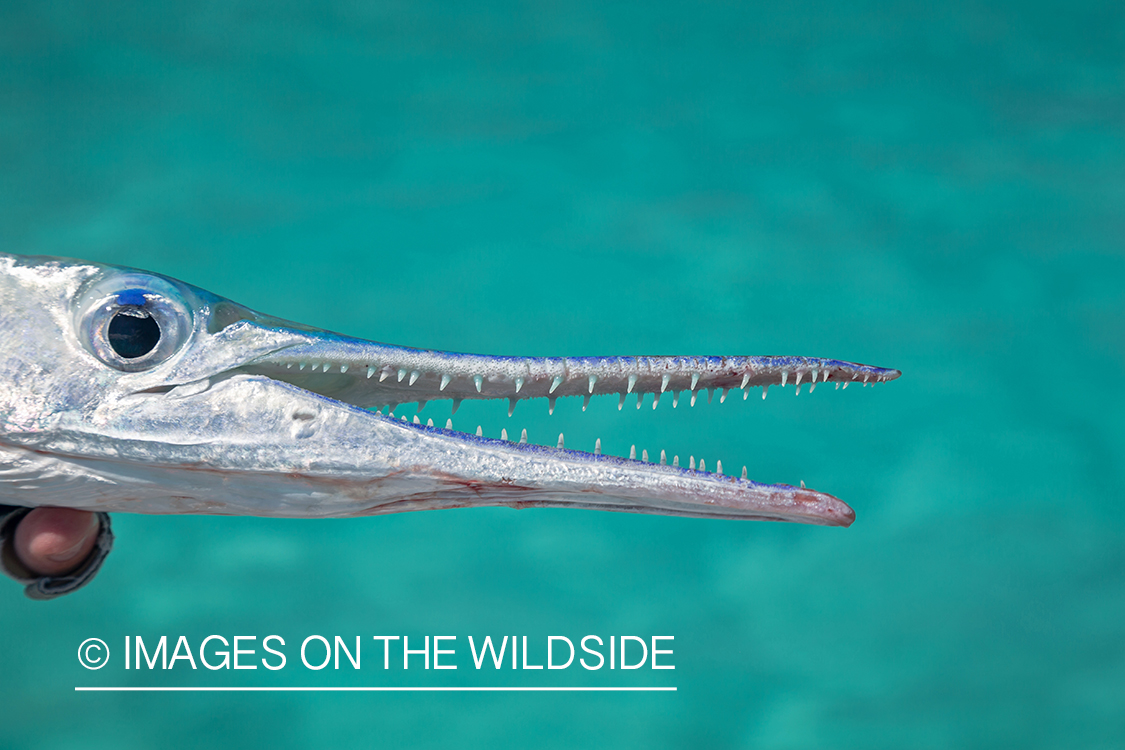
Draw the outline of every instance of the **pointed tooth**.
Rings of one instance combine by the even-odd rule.
[[[557,400],[556,396],[548,399],[549,403],[549,415],[553,415],[553,414]]]
[[[665,374],[662,379],[661,387],[660,390],[662,394],[667,388],[669,384],[670,380],[670,375]]]
[[[694,407],[697,398],[697,394],[696,390],[691,392],[690,406]]]
[[[413,424],[417,425],[421,423],[419,418],[417,414],[415,414],[413,418]]]
[[[806,486],[803,480],[801,480],[800,483],[800,487],[802,488],[806,488]]]
[[[654,399],[652,407],[654,411],[659,404],[661,393],[654,393]]]
[[[397,382],[401,382],[406,376],[407,372],[404,368],[400,368],[397,372]]]
[[[478,425],[477,429],[475,434],[479,437],[483,436],[482,426]]]
[[[693,373],[692,377],[691,386],[690,390],[695,391],[698,383],[699,377],[699,373]]]
[[[379,382],[383,382],[387,378],[388,378],[390,374],[390,370],[386,369],[382,369],[380,373]]]
[[[631,374],[628,379],[627,389],[626,393],[631,393],[637,381],[637,374]]]
[[[508,434],[506,428],[502,428],[501,435],[501,439],[505,441],[509,440],[508,439]]]
[[[800,384],[797,384],[796,388],[796,392],[795,395],[799,396],[800,392]]]
[[[408,421],[405,415],[404,415],[399,419],[404,423]]]
[[[565,449],[564,438],[564,434],[560,431],[557,443],[557,449]]]
[[[708,395],[708,404],[712,403],[714,393],[715,389],[713,388],[709,388],[707,389]]]
[[[679,459],[678,455],[674,455],[673,461],[672,465],[675,467],[679,467]]]
[[[786,386],[788,378],[788,370],[783,369],[782,372],[781,386],[784,388]]]
[[[720,398],[720,404],[724,403],[727,397],[728,393],[730,389],[728,388],[723,388]]]
[[[455,414],[459,407],[461,403],[462,399],[458,398],[454,398],[452,401],[451,414]]]
[[[721,460],[717,460],[716,463],[716,472],[714,473],[720,474],[724,473],[723,472]]]
[[[589,393],[591,394],[594,392],[594,388],[599,376],[591,374],[588,380]]]
[[[631,445],[629,457],[631,460],[635,460],[637,456],[635,444]]]
[[[528,442],[527,435],[527,431],[525,427],[521,433],[520,444],[525,444]]]
[[[590,395],[586,394],[583,398],[582,410],[584,413],[587,409],[590,402]]]
[[[445,427],[445,429],[449,430],[453,430],[453,425],[451,417],[449,420],[448,418]]]
[[[835,389],[839,391],[841,383],[837,381],[835,384]]]
[[[748,480],[748,475],[747,468],[748,467],[744,466],[742,467],[742,471],[741,478],[744,480]]]
[[[843,389],[847,390],[846,389],[850,383],[850,381],[845,381],[843,384]],[[839,385],[839,384],[840,383],[836,384]]]
[[[666,454],[665,450],[661,449],[660,464],[662,465],[666,465]]]
[[[510,398],[509,401],[508,417],[511,417],[514,413],[514,409],[516,408],[517,400],[516,398]]]
[[[799,386],[801,382],[803,374],[803,371],[799,370],[796,372],[795,385]]]
[[[480,394],[482,390],[483,380],[482,376],[478,374],[479,375],[474,375],[473,380],[476,390]]]
[[[696,465],[695,461],[694,456],[691,456],[689,460],[689,467],[692,471],[696,469]]]
[[[515,378],[515,392],[518,393],[522,388],[524,384],[524,378],[520,377]]]
[[[439,391],[444,391],[445,389],[450,383],[452,379],[450,375],[446,373],[442,375],[441,381],[439,387]]]
[[[618,407],[619,411],[622,410],[627,394],[623,393],[622,392],[619,399],[619,403]]]
[[[644,397],[644,392],[637,392],[637,409],[640,409],[642,405]]]
[[[643,449],[645,450],[642,450],[642,461],[644,462],[648,462],[649,460],[647,449]]]
[[[680,392],[673,391],[673,409],[677,408]]]
[[[294,363],[290,362],[286,364],[286,368],[289,369],[291,369]]]
[[[865,374],[864,377],[864,385],[865,383],[865,386],[869,379],[869,374]]]
[[[704,460],[701,457],[699,464],[699,470],[700,472],[704,472],[706,471],[705,464]]]
[[[349,366],[346,364],[342,364],[344,365],[340,365],[340,370],[341,374],[343,374],[347,372]]]
[[[553,380],[548,393],[552,393],[562,384],[563,380],[562,376],[556,376]]]
[[[766,397],[768,392],[769,385],[767,384],[763,386],[762,397],[764,401]]]
[[[601,455],[601,439],[597,437],[594,451],[594,455]]]
[[[750,379],[750,373],[745,373],[742,381],[740,387],[741,389],[745,389]]]
[[[810,395],[815,389],[816,383],[817,385],[815,378],[811,383],[810,381],[809,390]]]
[[[427,420],[427,427],[434,427],[434,423],[432,418],[431,418]]]
[[[811,383],[816,384],[819,372],[817,369],[813,368],[811,371]],[[811,388],[809,392],[812,392]]]
[[[827,382],[829,378],[829,372],[828,368],[825,368],[822,373],[822,382]]]
[[[423,399],[418,401],[418,405],[417,410],[420,411],[427,405],[428,401],[428,400]]]
[[[303,371],[307,365],[308,364],[304,362],[300,362],[299,365],[299,371]]]
[[[332,364],[328,363],[324,363],[322,366],[322,372],[328,372]]]

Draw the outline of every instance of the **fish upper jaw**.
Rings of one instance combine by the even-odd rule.
[[[478,355],[397,347],[325,333],[255,360],[243,369],[364,407],[393,407],[402,403],[449,399],[456,405],[467,399],[507,399],[512,407],[521,400],[543,398],[551,402],[560,397],[617,394],[623,407],[627,395],[639,399],[652,394],[654,406],[667,397],[677,406],[682,393],[693,406],[700,391],[707,391],[709,400],[717,390],[725,401],[730,391],[741,391],[745,399],[752,388],[762,388],[763,399],[771,386],[815,389],[819,385],[830,382],[837,388],[886,382],[900,377],[900,371],[830,359],[787,356],[722,357],[658,356],[584,357],[521,357]]]

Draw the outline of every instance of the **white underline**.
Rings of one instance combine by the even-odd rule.
[[[96,686],[94,687],[74,687],[75,691],[86,692],[673,692],[677,691],[677,687],[425,687],[130,687]]]

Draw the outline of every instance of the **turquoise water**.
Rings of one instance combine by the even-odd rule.
[[[617,413],[615,400],[518,407],[465,405],[454,420],[461,429],[528,429],[533,440],[627,453],[630,444],[742,466],[758,481],[805,483],[848,500],[859,516],[850,530],[569,511],[487,509],[341,521],[115,516],[118,545],[95,584],[66,600],[33,604],[8,584],[0,617],[0,745],[25,748],[445,746],[804,748],[1121,747],[1125,736],[1125,409],[1118,381],[1125,363],[1125,12],[1111,3],[726,3],[191,3],[174,10],[154,4],[57,2],[0,4],[0,250],[77,257],[160,271],[284,318],[385,342],[477,352],[546,355],[641,353],[807,354],[901,368],[903,378],[880,388],[816,392]],[[528,635],[531,663],[541,663],[547,636],[674,635],[674,670],[474,670],[466,637]],[[124,637],[185,636],[194,648],[208,635],[282,635],[289,660],[284,670],[124,670]],[[675,693],[74,693],[87,686],[676,686]],[[456,671],[384,669],[375,635],[456,635]],[[305,670],[297,647],[308,635],[364,639],[362,669]],[[86,637],[104,638],[115,661],[93,673],[76,664],[75,650]],[[450,409],[434,402],[421,415],[444,421]]]

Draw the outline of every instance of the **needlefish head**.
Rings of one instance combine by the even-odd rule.
[[[702,389],[735,389],[825,383],[880,382],[897,378],[899,371],[833,360],[802,357],[497,357],[397,347],[351,338],[273,318],[174,279],[137,270],[55,258],[0,255],[0,503],[30,506],[50,505],[119,512],[224,514],[301,517],[339,517],[467,506],[559,506],[687,516],[787,521],[846,526],[855,518],[852,509],[832,496],[801,487],[762,484],[692,464],[610,456],[512,440],[488,438],[440,426],[406,422],[374,409],[430,400],[505,399],[512,409],[519,400],[610,394],[694,399]]]

